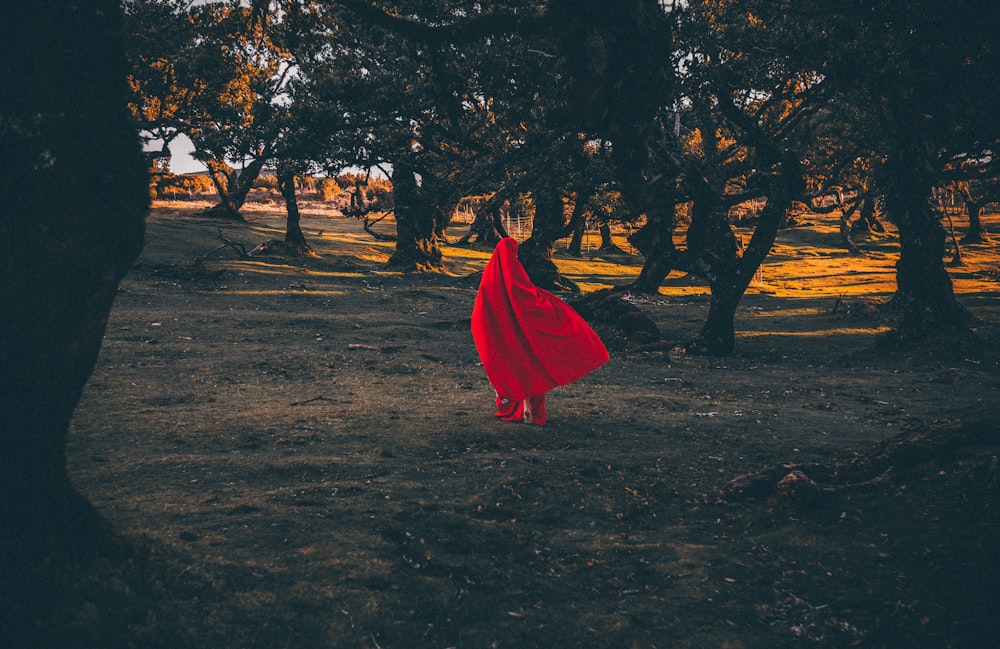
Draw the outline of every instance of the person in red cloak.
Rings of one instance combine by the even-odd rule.
[[[473,338],[488,378],[496,392],[496,416],[508,421],[521,421],[540,425],[546,422],[545,393],[555,387],[568,384],[595,370],[609,360],[608,352],[599,337],[576,311],[553,294],[534,285],[517,258],[518,244],[513,238],[504,238],[498,244],[484,271],[472,313],[471,325]]]

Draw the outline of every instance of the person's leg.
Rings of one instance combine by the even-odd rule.
[[[546,421],[545,393],[517,401],[496,395],[496,406],[494,416],[498,417],[505,421],[519,421],[532,424],[543,425]]]
[[[498,395],[496,398],[496,406],[494,416],[499,417],[506,421],[510,421],[522,418],[520,402],[505,398]]]
[[[543,425],[546,421],[545,394],[532,396],[522,402],[522,420],[526,423],[539,425]]]

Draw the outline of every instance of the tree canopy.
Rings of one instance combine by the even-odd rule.
[[[878,205],[901,232],[898,300],[904,311],[900,337],[916,339],[965,329],[968,320],[956,301],[942,261],[945,241],[933,192],[962,181],[986,189],[998,175],[994,155],[999,139],[994,113],[1000,58],[987,0],[969,0],[947,7],[935,2],[808,2],[630,0],[622,3],[558,0],[515,3],[314,0],[197,3],[181,0],[133,0],[126,5],[131,24],[133,111],[146,135],[167,142],[181,132],[189,136],[216,179],[223,209],[237,214],[243,196],[265,163],[291,174],[380,167],[392,174],[397,248],[390,264],[405,271],[441,268],[443,236],[452,210],[465,195],[490,196],[487,207],[508,200],[525,201],[535,216],[532,235],[521,247],[522,260],[539,285],[569,289],[551,260],[554,241],[572,232],[596,189],[620,193],[619,212],[609,218],[640,224],[633,240],[646,262],[632,290],[652,292],[672,269],[707,278],[712,290],[712,308],[693,348],[718,355],[733,352],[735,306],[792,212],[835,195],[844,223],[856,209],[871,223]],[[734,235],[733,207],[752,199],[765,206],[746,245]],[[691,219],[680,248],[675,237],[679,207]]]

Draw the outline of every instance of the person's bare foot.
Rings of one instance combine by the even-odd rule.
[[[529,424],[533,423],[533,417],[529,400],[525,399],[523,402],[523,422]]]

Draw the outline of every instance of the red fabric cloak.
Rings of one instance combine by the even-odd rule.
[[[595,370],[609,360],[608,352],[598,336],[577,312],[553,294],[534,285],[517,258],[518,244],[513,238],[504,238],[498,244],[484,271],[472,314],[472,334],[487,376],[501,399],[519,401],[540,395],[553,388],[574,381]]]

